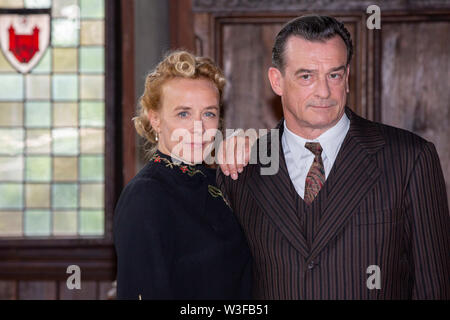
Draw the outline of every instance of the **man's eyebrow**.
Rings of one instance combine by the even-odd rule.
[[[301,73],[313,73],[317,71],[318,70],[314,70],[302,68],[300,69],[298,69],[295,73],[295,75],[297,75]]]
[[[303,73],[313,73],[318,71],[316,70],[301,68],[295,72],[295,76],[296,75]],[[344,65],[340,65],[342,66],[335,67],[330,69],[329,72],[334,72],[344,70],[345,72],[346,66]]]
[[[345,65],[341,65],[341,66],[330,69],[330,72],[334,72],[344,70],[344,71],[346,70],[346,66]]]

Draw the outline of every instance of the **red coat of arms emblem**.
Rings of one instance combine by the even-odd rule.
[[[2,10],[0,13],[0,43],[3,54],[15,69],[22,73],[27,73],[39,62],[48,46],[50,41],[50,16],[49,11],[24,9]]]

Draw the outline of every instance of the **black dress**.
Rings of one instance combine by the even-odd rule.
[[[216,170],[200,165],[192,166],[172,161],[171,157],[157,151],[146,166],[138,173],[124,189],[115,210],[114,223],[114,239],[117,256],[117,299],[251,299],[251,255],[244,235],[227,201],[216,186]]]

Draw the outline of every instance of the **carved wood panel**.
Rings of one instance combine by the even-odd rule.
[[[412,131],[435,144],[441,160],[448,192],[450,196],[450,99],[449,80],[450,43],[448,39],[450,24],[450,2],[437,0],[406,2],[399,0],[377,2],[381,10],[381,30],[369,30],[366,26],[366,9],[373,2],[360,0],[343,1],[277,0],[239,0],[227,1],[193,0],[193,31],[195,35],[195,48],[198,54],[209,56],[216,60],[223,68],[228,81],[224,99],[225,128],[272,128],[282,116],[280,100],[271,90],[267,77],[267,70],[271,63],[271,53],[274,37],[284,23],[290,19],[308,13],[319,13],[333,16],[344,22],[352,36],[355,51],[350,72],[350,92],[347,105],[363,117]]]
[[[295,17],[294,15],[275,15],[271,14],[250,16],[246,15],[238,16],[195,14],[195,27],[197,43],[196,49],[198,53],[212,57],[220,64],[224,71],[227,79],[227,84],[224,96],[224,116],[226,126],[230,128],[273,128],[282,115],[280,98],[272,92],[266,72],[271,65],[271,51],[276,34],[286,22]],[[365,72],[360,72],[367,69],[366,39],[367,35],[365,30],[359,27],[363,20],[363,16],[354,14],[339,17],[345,24],[351,34],[356,49],[351,65],[350,81],[351,92],[348,98],[348,106],[361,114],[368,115],[368,108],[367,91],[364,85],[368,82]]]
[[[424,17],[418,17],[414,20],[405,21],[400,18],[393,19],[383,25],[382,32],[381,98],[381,119],[383,123],[409,130],[434,143],[440,157],[442,167],[447,184],[447,193],[450,202],[450,93],[449,87],[450,81],[450,14],[430,21]]]

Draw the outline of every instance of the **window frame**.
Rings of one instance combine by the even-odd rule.
[[[135,164],[126,159],[123,151],[131,147],[123,148],[125,134],[129,135],[130,128],[121,128],[125,124],[130,127],[129,121],[123,121],[122,116],[134,111],[134,102],[131,106],[122,98],[131,95],[123,92],[132,86],[134,99],[134,82],[123,88],[126,79],[122,78],[122,70],[132,70],[126,72],[129,76],[134,73],[134,68],[130,68],[128,57],[133,57],[134,49],[133,44],[122,40],[134,37],[133,28],[134,18],[132,1],[120,0],[105,0],[105,178],[104,219],[105,227],[103,237],[94,236],[42,238],[35,237],[25,238],[12,238],[6,237],[0,238],[0,280],[60,280],[68,278],[66,271],[68,266],[74,264],[80,267],[83,280],[114,280],[115,276],[116,260],[113,242],[113,215],[115,206],[123,186],[123,172],[134,172]],[[122,60],[122,56],[127,57],[126,68]],[[133,141],[130,147],[136,146]],[[123,25],[121,20],[126,17]]]

